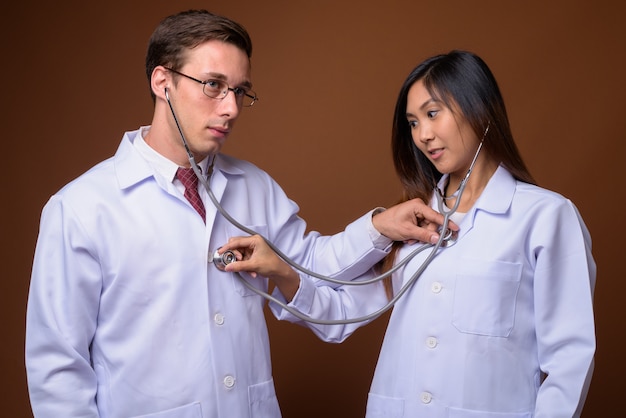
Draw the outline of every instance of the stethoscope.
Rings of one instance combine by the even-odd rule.
[[[194,172],[204,187],[212,203],[221,215],[234,226],[250,235],[259,235],[280,258],[296,270],[315,278],[340,285],[366,285],[380,281],[391,275],[406,264],[417,255],[428,248],[432,248],[430,252],[419,268],[394,296],[389,300],[387,304],[378,310],[362,317],[336,320],[329,320],[314,318],[297,311],[282,301],[250,284],[245,278],[238,273],[236,275],[249,290],[278,305],[296,317],[307,322],[324,325],[332,325],[358,323],[371,320],[381,315],[394,306],[420,276],[441,248],[453,246],[457,239],[457,234],[445,228],[451,216],[457,211],[461,198],[477,159],[487,133],[489,129],[488,125],[468,170],[456,191],[450,197],[445,197],[440,189],[435,185],[435,194],[438,204],[439,212],[445,216],[437,243],[433,244],[427,243],[420,245],[392,268],[386,272],[370,279],[358,281],[348,281],[336,279],[314,272],[298,264],[287,256],[263,235],[241,224],[228,213],[221,205],[215,196],[210,186],[214,157],[207,172],[207,177],[203,176],[201,170],[191,152],[171,102],[167,88],[165,88],[165,96],[188,156],[189,161]],[[226,251],[220,255],[216,249],[213,255],[213,264],[223,272],[226,265],[236,261],[236,254],[231,251]],[[456,198],[454,205],[448,210],[444,201],[452,198]]]

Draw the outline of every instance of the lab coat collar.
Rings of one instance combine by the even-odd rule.
[[[516,180],[507,169],[500,165],[490,179],[487,185],[474,205],[462,220],[460,226],[459,238],[468,232],[473,228],[474,222],[476,215],[479,211],[483,211],[495,214],[502,214],[508,211],[509,207],[511,206],[516,187]],[[438,187],[442,188],[446,184],[448,175],[444,175],[440,180]],[[433,208],[437,209],[436,197],[433,194]]]
[[[489,181],[483,192],[476,203],[474,209],[488,212],[496,214],[502,214],[509,210],[512,203],[516,185],[516,180],[507,169],[500,165]]]
[[[135,131],[126,132],[114,157],[115,169],[118,183],[121,189],[126,189],[135,185],[150,177],[154,177],[154,171],[141,155],[135,150],[133,142],[140,133],[140,129]],[[224,157],[219,153],[215,162],[214,171],[219,171],[229,175],[240,175],[244,172],[235,165],[230,157]]]
[[[245,173],[241,168],[237,167],[235,163],[236,159],[232,157],[222,154],[217,154],[214,167],[214,172],[218,170],[228,175],[241,175]]]
[[[126,189],[154,175],[153,171],[147,162],[137,151],[133,146],[133,142],[139,134],[140,130],[125,133],[114,157],[115,170],[118,183],[121,189]]]

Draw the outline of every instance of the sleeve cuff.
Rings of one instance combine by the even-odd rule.
[[[290,307],[306,315],[310,313],[315,295],[315,285],[309,280],[301,276],[300,285],[293,299],[288,303],[280,292],[276,288],[273,293],[273,296]],[[286,310],[281,306],[274,302],[270,302],[269,307],[277,319],[293,322],[298,322],[302,320],[300,319]]]
[[[374,227],[372,219],[375,215],[382,212],[386,210],[384,207],[379,207],[373,210],[372,209],[370,216],[368,217],[367,228],[369,236],[374,246],[374,248],[388,252],[393,242],[391,239],[383,235]]]

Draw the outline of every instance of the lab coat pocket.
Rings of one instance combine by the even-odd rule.
[[[532,418],[532,412],[515,412],[511,413],[501,412],[503,413],[493,412],[479,411],[463,409],[449,408],[448,418]]]
[[[255,418],[273,418],[280,417],[281,414],[275,391],[274,382],[272,378],[271,380],[254,385],[249,386],[248,391],[250,410],[250,417]]]
[[[258,276],[254,278],[248,274],[244,273],[238,275],[235,273],[231,273],[233,285],[237,293],[245,297],[258,295],[254,291],[247,286],[251,286],[265,292],[267,291],[267,282],[265,278]],[[249,235],[233,226],[227,226],[227,238],[238,236],[246,236]],[[266,225],[252,226],[245,225],[262,236],[267,236],[267,231],[268,229]],[[246,283],[243,283],[244,279]]]
[[[480,335],[500,337],[508,337],[514,325],[517,294],[520,286],[522,271],[522,264],[489,260],[463,259],[459,261],[460,271],[456,276],[452,324],[461,332]]]
[[[202,418],[202,414],[201,405],[198,401],[190,404],[167,410],[149,414],[141,415],[132,418]]]
[[[404,399],[388,397],[375,394],[370,392],[368,396],[366,415],[369,418],[400,418],[404,416]]]

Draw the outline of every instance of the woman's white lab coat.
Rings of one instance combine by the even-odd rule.
[[[36,417],[136,417],[181,418],[236,417],[275,418],[280,416],[271,371],[268,337],[263,312],[264,300],[242,285],[234,275],[218,271],[211,261],[213,252],[233,235],[245,235],[227,222],[206,199],[207,226],[172,183],[157,175],[131,144],[139,133],[127,132],[115,156],[93,168],[53,196],[43,210],[33,268],[27,315],[26,362],[31,403]],[[304,237],[306,225],[297,215],[298,208],[266,173],[246,162],[219,155],[211,183],[216,198],[239,221],[271,239],[277,246],[305,266],[327,273],[362,274],[385,253],[374,248],[367,230],[367,214],[332,238],[313,233]],[[247,278],[254,286],[267,290],[267,280]]]
[[[460,231],[457,244],[442,250],[406,295],[398,302],[391,315],[368,398],[367,417],[492,418],[547,418],[579,416],[592,373],[595,342],[592,302],[596,271],[591,252],[590,236],[576,208],[570,201],[555,193],[517,181],[501,166],[490,181],[478,201],[460,223]],[[387,301],[381,285],[345,287],[335,291],[326,286],[316,288],[312,280],[303,277],[301,287],[290,305],[305,313],[322,318],[360,317],[379,308]],[[310,325],[322,339],[338,342],[350,335],[359,325],[337,326]],[[418,268],[427,255],[427,250],[393,275],[395,292]],[[398,260],[407,255],[415,246],[406,246],[399,251]],[[282,318],[297,321],[284,310],[280,314]],[[271,304],[275,313],[281,309]]]

